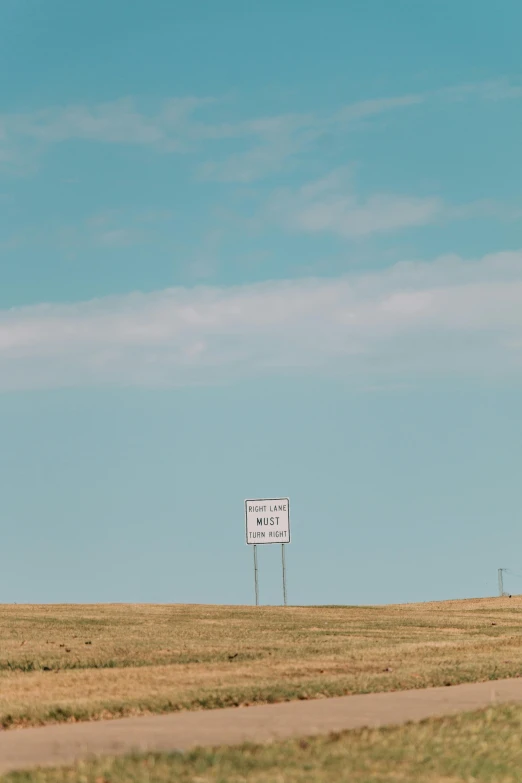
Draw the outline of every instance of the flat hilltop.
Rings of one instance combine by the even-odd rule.
[[[383,606],[274,607],[114,604],[92,605],[0,605],[0,727],[9,728],[64,721],[74,721],[271,702],[444,685],[522,675],[522,596]]]
[[[502,597],[490,597],[459,599],[453,599],[441,601],[432,601],[420,603],[394,604],[388,605],[388,608],[393,608],[397,609],[413,607],[419,610],[426,609],[431,609],[450,610],[454,609],[469,610],[486,609],[490,608],[497,609],[501,609],[513,607],[518,608],[522,608],[522,595],[506,595]]]

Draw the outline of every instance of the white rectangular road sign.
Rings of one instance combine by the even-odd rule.
[[[272,544],[277,543],[281,544],[290,543],[289,498],[272,498],[270,499],[253,499],[245,501],[246,531],[246,544]]]

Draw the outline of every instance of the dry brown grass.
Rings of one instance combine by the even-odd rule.
[[[0,606],[0,726],[12,727],[64,720],[82,720],[105,717],[378,691],[482,680],[522,675],[522,597],[380,607],[253,607],[108,605],[86,606]]]

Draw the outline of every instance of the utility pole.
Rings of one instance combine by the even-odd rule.
[[[503,572],[507,570],[508,569],[503,568],[499,568],[498,571],[498,580],[499,596],[502,597],[505,595],[503,583]]]

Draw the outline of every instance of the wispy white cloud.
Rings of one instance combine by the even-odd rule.
[[[343,127],[355,121],[377,116],[387,112],[420,104],[424,102],[427,96],[422,94],[408,94],[406,95],[388,98],[370,99],[361,101],[345,106],[332,116],[331,121]]]
[[[387,233],[406,228],[450,221],[483,218],[511,221],[519,219],[522,212],[520,206],[505,204],[489,200],[482,200],[461,204],[447,204],[437,195],[419,197],[403,194],[384,192],[372,193],[365,197],[358,195],[355,187],[352,168],[346,167],[332,171],[326,176],[296,188],[279,189],[271,195],[264,216],[293,232],[316,233],[331,233],[345,238],[356,239],[378,233]]]
[[[496,101],[515,99],[522,97],[522,82],[519,80],[514,81],[506,78],[501,78],[472,83],[462,84],[444,88],[433,92],[432,96],[441,98],[444,100],[463,101],[475,97],[481,100]]]
[[[264,177],[280,169],[283,163],[289,159],[304,152],[326,134],[342,134],[355,127],[362,121],[391,111],[421,103],[423,99],[419,94],[362,101],[342,107],[330,114],[291,114],[248,121],[235,126],[228,126],[223,131],[230,138],[245,136],[251,136],[254,142],[250,148],[227,156],[222,160],[203,163],[199,168],[199,173],[202,178],[224,181],[241,182],[250,182]]]
[[[255,117],[233,122],[214,121],[201,113],[223,103],[212,97],[189,96],[165,100],[155,111],[144,111],[133,98],[124,98],[91,106],[81,104],[49,108],[34,112],[0,114],[0,165],[14,168],[27,167],[35,149],[71,140],[81,140],[101,143],[149,146],[163,152],[184,153],[197,150],[208,156],[207,144],[235,140],[244,145],[244,150],[219,156],[215,154],[199,165],[199,177],[224,181],[251,182],[279,170],[286,161],[306,151],[322,137],[343,134],[385,114],[413,107],[432,100],[503,100],[522,96],[522,86],[507,80],[498,80],[457,86],[430,92],[369,99],[342,106],[329,113],[289,113],[280,115]]]
[[[118,229],[110,229],[100,232],[96,238],[96,241],[101,245],[107,247],[127,247],[133,244],[137,241],[137,234],[131,230],[120,228]]]
[[[422,198],[386,193],[376,193],[363,200],[355,195],[350,170],[340,169],[325,177],[294,190],[284,190],[274,194],[269,205],[269,213],[278,221],[291,230],[311,233],[328,232],[348,238],[364,237],[374,233],[387,232],[407,227],[423,225],[433,222],[444,212],[443,201],[435,196]]]
[[[0,311],[0,389],[107,384],[165,386],[221,382],[241,377],[316,370],[317,366],[358,379],[371,375],[394,379],[422,373],[465,373],[492,377],[500,372],[522,374],[522,252],[493,254],[473,263],[451,255],[429,263],[401,263],[383,271],[331,279],[302,279],[223,288],[212,287],[176,288],[149,294],[135,294],[67,305],[43,305]]]
[[[36,112],[0,115],[0,125],[3,139],[27,138],[48,144],[57,143],[73,139],[88,140],[109,143],[122,143],[140,145],[157,145],[168,139],[170,144],[177,140],[182,143],[186,126],[194,112],[213,101],[208,98],[189,97],[166,100],[158,112],[149,114],[139,111],[134,101],[130,98],[121,99],[92,106],[74,105],[50,108]]]
[[[9,134],[22,136],[46,143],[57,143],[72,139],[80,139],[113,143],[149,144],[158,142],[162,137],[162,131],[152,118],[148,119],[136,111],[131,100],[120,100],[112,103],[102,104],[90,108],[85,106],[70,106],[60,110],[47,110],[35,114],[11,116],[6,123]]]
[[[242,135],[251,135],[255,141],[249,149],[231,154],[220,160],[208,161],[200,166],[199,172],[201,177],[223,181],[250,182],[279,170],[285,161],[303,153],[321,138],[327,136],[337,136],[366,127],[368,122],[390,113],[415,107],[428,102],[452,102],[470,100],[500,101],[522,97],[522,84],[504,79],[498,79],[443,88],[432,91],[358,101],[341,107],[328,114],[312,113],[300,115],[286,115],[241,123],[235,126],[225,126],[222,131],[224,137],[238,137]]]

